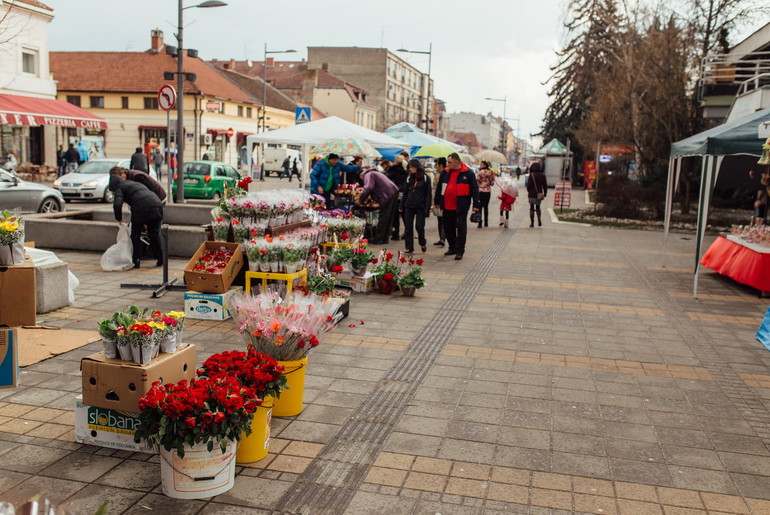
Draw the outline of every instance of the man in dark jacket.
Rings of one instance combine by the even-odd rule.
[[[373,168],[362,172],[359,177],[363,182],[363,190],[357,202],[360,206],[369,196],[373,196],[380,206],[378,224],[374,231],[375,233],[369,243],[376,244],[387,244],[389,241],[389,233],[392,221],[392,217],[396,215],[396,208],[398,200],[398,189],[396,185],[383,174]]]
[[[65,153],[65,158],[67,162],[66,173],[71,173],[76,171],[78,166],[79,154],[78,150],[75,148],[74,144],[70,143],[68,149]]]
[[[137,170],[130,170],[117,166],[110,170],[110,175],[119,175],[122,179],[137,182],[143,184],[154,193],[155,193],[162,202],[166,199],[167,195],[161,184],[155,180],[147,173]]]
[[[156,266],[163,266],[163,257],[160,236],[160,229],[163,217],[163,206],[159,198],[143,184],[122,179],[119,175],[110,174],[109,190],[114,192],[114,199],[113,206],[115,218],[119,224],[123,223],[122,207],[124,202],[131,207],[131,238],[133,246],[133,260],[135,268],[139,268],[140,263],[142,243],[140,238],[142,230],[146,226],[153,255],[157,260]]]
[[[449,247],[445,255],[454,255],[456,260],[461,260],[464,254],[466,241],[468,212],[472,205],[473,212],[478,212],[480,207],[479,191],[474,173],[463,163],[457,153],[451,153],[447,158],[447,173],[441,176],[436,189],[434,204],[443,209],[443,219],[444,229]]]
[[[340,185],[340,171],[351,172],[356,172],[360,171],[361,167],[357,166],[344,165],[339,162],[339,155],[332,153],[325,158],[316,162],[310,174],[310,192],[325,196],[327,209],[333,209],[331,198],[332,192]]]
[[[399,203],[403,197],[405,189],[408,172],[407,166],[408,160],[408,155],[405,151],[396,156],[394,164],[387,170],[386,175],[399,189]],[[400,223],[402,220],[402,216],[398,213],[393,217],[392,240],[400,240]]]
[[[142,151],[141,147],[136,147],[135,152],[131,157],[129,168],[133,170],[138,170],[149,174],[149,166],[147,157]]]
[[[534,222],[535,214],[537,214],[538,226],[542,226],[541,215],[541,203],[547,194],[548,185],[546,177],[543,171],[542,165],[537,161],[532,163],[529,169],[529,176],[527,183],[528,198],[530,206],[530,218],[531,222],[530,227],[534,227]]]

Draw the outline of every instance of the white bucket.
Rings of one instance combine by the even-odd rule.
[[[172,498],[189,499],[195,499],[211,497],[221,494],[229,490],[234,486],[235,468],[235,444],[230,440],[224,453],[216,445],[210,453],[204,444],[197,444],[193,446],[185,445],[185,458],[180,458],[175,450],[170,452],[161,447],[160,451],[161,463],[162,489],[164,494]]]

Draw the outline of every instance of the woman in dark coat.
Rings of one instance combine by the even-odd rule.
[[[527,183],[528,198],[530,206],[530,218],[531,222],[530,227],[534,227],[535,214],[537,214],[538,226],[542,226],[541,215],[541,203],[547,194],[548,187],[546,177],[543,171],[542,165],[538,162],[534,162],[530,167],[529,172],[529,176]]]
[[[432,203],[432,190],[430,178],[426,175],[420,162],[413,158],[408,164],[409,173],[405,181],[404,192],[399,211],[404,213],[404,221],[405,225],[404,240],[406,251],[410,253],[414,252],[414,226],[416,226],[418,241],[422,252],[426,252],[425,220],[429,215]]]

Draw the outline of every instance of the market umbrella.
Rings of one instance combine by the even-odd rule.
[[[484,160],[493,163],[504,164],[508,164],[508,159],[501,153],[497,151],[489,149],[484,149],[477,153],[475,157],[480,160]]]
[[[421,157],[431,157],[435,158],[442,157],[446,157],[450,154],[458,152],[457,150],[450,146],[442,143],[438,143],[436,144],[432,144],[421,147],[412,157],[416,158]]]
[[[459,155],[462,161],[467,164],[473,164],[478,161],[475,157],[470,154],[466,153],[459,153]]]
[[[334,138],[327,140],[311,149],[310,154],[313,156],[319,156],[323,157],[331,153],[334,153],[340,156],[361,156],[371,158],[378,158],[382,155],[373,146],[366,141],[347,137],[349,138]]]

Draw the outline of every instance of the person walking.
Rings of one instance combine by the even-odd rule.
[[[66,156],[66,152],[63,147],[63,145],[59,145],[57,152],[57,167],[58,165],[57,177],[60,177],[66,173],[67,163]]]
[[[159,148],[154,148],[152,155],[152,159],[158,181],[162,181],[162,169],[164,162],[164,157],[162,153]]]
[[[76,171],[78,167],[79,153],[74,144],[70,143],[68,149],[65,154],[65,158],[67,162],[66,173],[72,173]]]
[[[142,244],[141,239],[142,230],[146,227],[152,252],[156,262],[156,266],[163,266],[162,246],[160,238],[160,229],[163,217],[163,205],[157,195],[141,183],[122,179],[118,172],[114,173],[111,169],[109,188],[114,194],[113,208],[115,218],[119,224],[123,224],[123,218],[122,207],[124,202],[131,207],[131,238],[133,246],[133,253],[132,258],[135,268],[139,268],[140,264]]]
[[[391,181],[399,188],[399,204],[403,196],[406,182],[406,178],[408,174],[407,166],[408,160],[408,154],[404,151],[395,157],[394,163],[390,166],[386,172],[386,174]],[[391,238],[394,240],[400,240],[400,222],[402,221],[402,217],[398,212],[393,220],[392,233]]]
[[[389,235],[392,222],[392,217],[395,216],[398,200],[398,187],[385,175],[381,173],[375,168],[371,168],[360,173],[359,177],[363,182],[363,189],[359,198],[356,202],[357,205],[362,205],[366,199],[373,195],[380,206],[378,223],[375,229],[373,238],[370,241],[371,244],[387,244],[389,241]]]
[[[516,179],[519,180],[522,173],[521,167],[519,166],[517,166],[515,170],[516,175]]]
[[[478,186],[475,175],[461,160],[457,153],[452,153],[447,158],[448,173],[440,179],[435,195],[434,204],[442,208],[444,229],[449,247],[444,256],[454,255],[456,260],[461,260],[464,256],[467,233],[467,227],[468,211],[472,208],[474,213],[479,211],[480,204]]]
[[[482,228],[482,221],[484,227],[488,227],[489,217],[489,204],[491,197],[491,189],[495,179],[495,174],[490,168],[490,163],[487,161],[481,161],[481,165],[477,175],[477,180],[479,191],[480,207],[482,215],[478,223],[478,228]]]
[[[281,166],[283,170],[279,177],[280,181],[281,180],[285,177],[291,178],[290,165],[291,159],[288,155],[283,161]]]
[[[111,175],[119,175],[122,179],[137,182],[145,185],[151,191],[157,195],[161,202],[165,201],[167,194],[160,183],[154,179],[147,173],[137,170],[129,170],[123,167],[116,166],[109,170]]]
[[[296,176],[301,185],[302,179],[302,178],[299,171],[297,158],[294,158],[292,164],[291,171],[288,182],[292,182],[292,178],[295,174]]]
[[[142,151],[141,147],[136,147],[135,152],[131,157],[129,167],[132,170],[138,170],[149,174],[149,166],[147,157]]]
[[[547,180],[541,164],[536,160],[529,166],[529,176],[527,182],[527,188],[530,207],[530,227],[534,227],[535,213],[537,216],[538,226],[542,226],[541,215],[541,203],[547,194]]]
[[[420,161],[413,159],[408,163],[409,173],[406,182],[404,194],[400,204],[399,211],[404,213],[404,241],[406,253],[414,253],[414,236],[415,224],[419,244],[422,252],[426,252],[425,219],[429,217],[432,201],[431,179],[426,175]]]
[[[433,244],[436,246],[444,247],[446,238],[444,229],[443,218],[443,209],[437,205],[434,208],[434,213],[437,219],[437,227],[439,236],[439,240]],[[435,177],[436,191],[438,190],[438,186],[443,178],[448,173],[446,170],[446,158],[442,157],[438,157],[435,166]]]
[[[311,183],[311,192],[320,194],[325,197],[327,209],[333,209],[332,198],[332,192],[340,185],[340,171],[351,171],[356,172],[360,171],[361,167],[339,164],[339,156],[331,152],[328,156],[316,163],[310,175]]]

